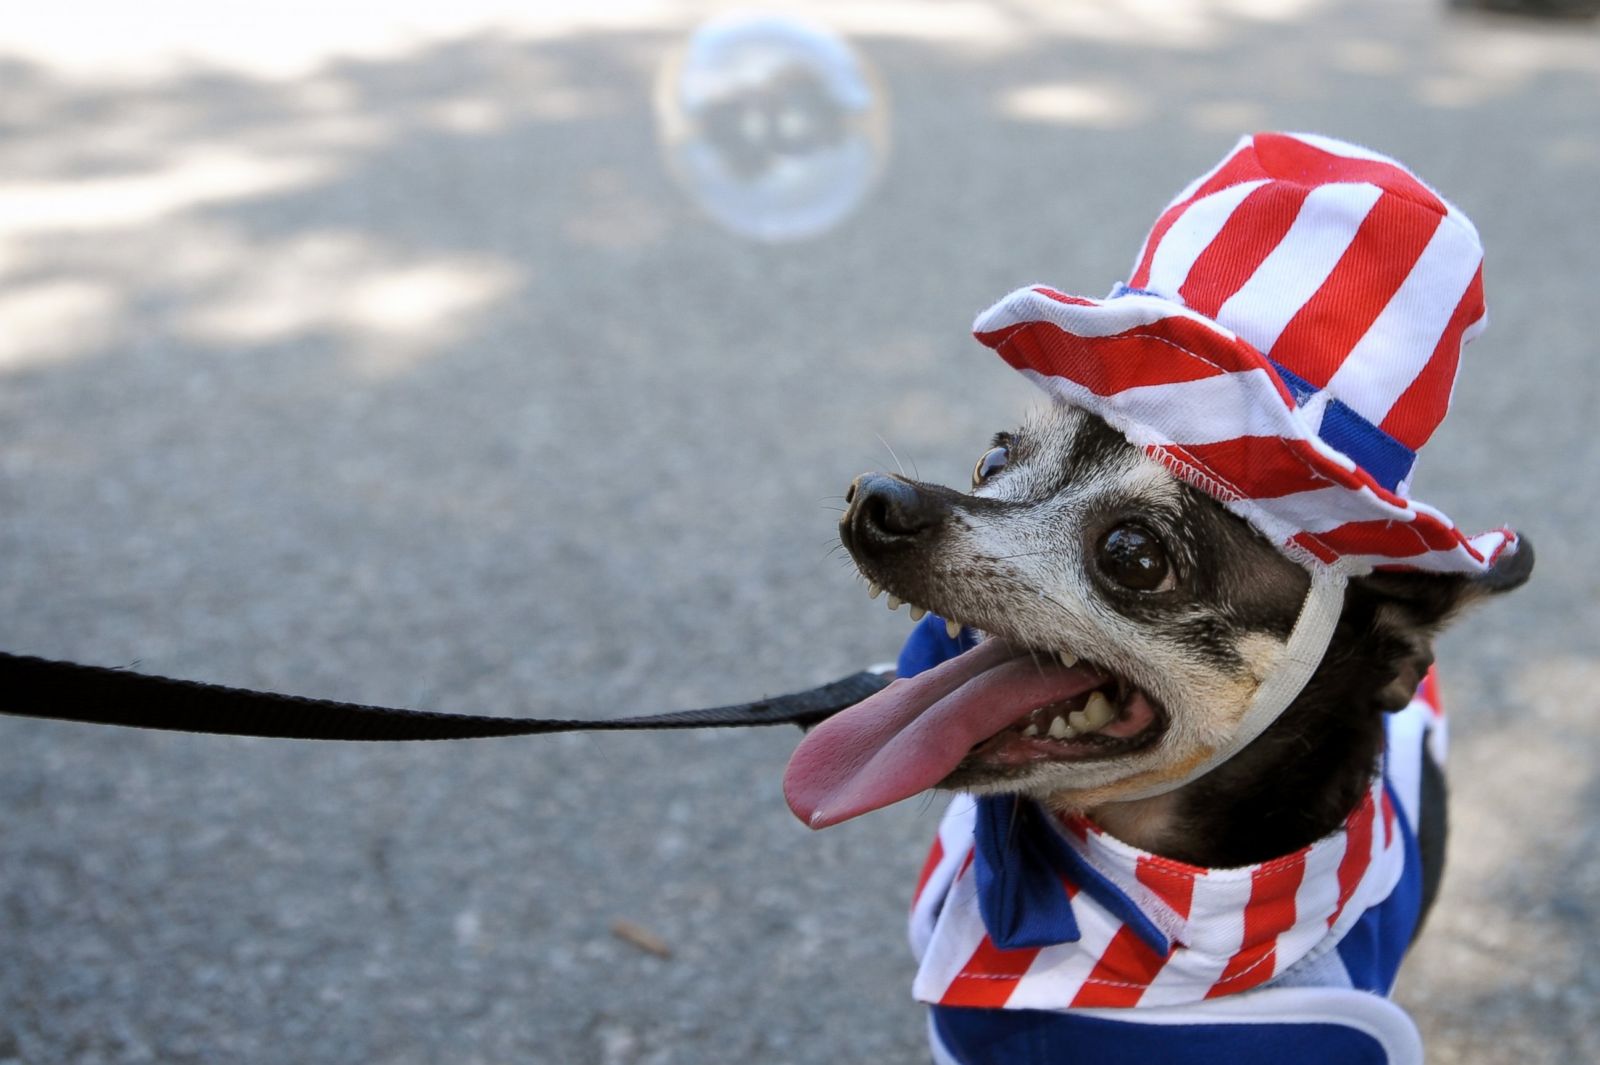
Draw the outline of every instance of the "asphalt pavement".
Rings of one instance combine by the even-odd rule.
[[[1529,587],[1463,621],[1440,644],[1452,731],[1453,852],[1441,902],[1399,985],[1437,1064],[1600,1061],[1600,580],[1593,531],[1599,525],[1600,27],[1464,14],[1424,1],[1238,0],[816,4],[805,11],[845,36],[875,69],[888,150],[877,186],[850,216],[814,239],[768,244],[719,227],[677,184],[659,148],[651,94],[661,67],[715,4],[668,4],[377,7],[358,17],[306,3],[190,20],[192,3],[11,16],[0,30],[0,648],[335,699],[490,713],[610,716],[731,701],[810,686],[893,655],[909,622],[866,598],[832,533],[850,477],[901,463],[927,479],[961,484],[991,435],[1037,401],[1031,388],[967,335],[975,311],[1029,281],[1099,295],[1119,279],[1165,200],[1252,128],[1311,129],[1369,144],[1408,162],[1476,220],[1488,249],[1489,331],[1466,352],[1452,413],[1421,462],[1416,493],[1473,529],[1513,523],[1538,547]],[[707,1065],[926,1061],[904,910],[940,806],[917,800],[815,835],[790,817],[778,788],[794,729],[373,746],[219,739],[4,719],[0,731],[0,1063]]]

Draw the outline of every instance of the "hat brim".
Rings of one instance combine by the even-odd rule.
[[[1475,574],[1486,572],[1500,555],[1516,550],[1517,535],[1507,527],[1468,537],[1442,512],[1387,488],[1357,462],[1318,435],[1325,402],[1314,398],[1303,407],[1277,367],[1261,352],[1218,323],[1157,295],[1127,293],[1104,301],[1066,295],[1043,285],[1015,290],[977,318],[973,329],[978,339],[1055,398],[1098,415],[1183,480],[1208,493],[1258,529],[1285,554],[1307,566],[1359,573],[1378,567]]]

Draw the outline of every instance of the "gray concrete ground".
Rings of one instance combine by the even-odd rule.
[[[961,483],[976,455],[1034,396],[966,333],[972,314],[1013,286],[1038,279],[1097,294],[1120,276],[1159,205],[1248,128],[1314,128],[1399,153],[1476,218],[1489,249],[1490,332],[1469,351],[1452,416],[1424,459],[1418,492],[1470,526],[1517,523],[1541,552],[1535,583],[1451,633],[1441,651],[1455,732],[1453,869],[1431,927],[1401,981],[1436,1063],[1600,1061],[1600,790],[1600,599],[1595,277],[1600,277],[1600,39],[1595,26],[1452,17],[1434,3],[1231,0],[1064,4],[814,5],[875,62],[892,97],[892,154],[880,188],[843,227],[811,243],[765,246],[717,230],[674,187],[655,148],[648,94],[655,69],[712,4],[412,13],[287,10],[193,24],[148,8],[9,17],[0,29],[0,647],[335,698],[501,713],[617,714],[716,702],[807,686],[893,653],[907,622],[869,601],[832,546],[838,495],[855,472],[893,465],[878,434],[925,477]],[[0,1062],[577,1063],[687,1065],[925,1060],[902,928],[904,903],[938,810],[915,802],[815,836],[789,817],[778,789],[792,730],[375,747],[213,739],[0,720]],[[612,935],[620,917],[670,944],[665,960]]]

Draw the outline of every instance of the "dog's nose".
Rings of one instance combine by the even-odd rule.
[[[948,512],[948,505],[920,491],[916,485],[891,475],[871,473],[857,477],[846,494],[848,506],[841,524],[848,538],[859,545],[904,542],[926,533],[942,524]]]

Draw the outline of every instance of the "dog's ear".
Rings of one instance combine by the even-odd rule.
[[[1487,572],[1476,576],[1405,571],[1378,571],[1352,580],[1346,602],[1346,618],[1366,624],[1373,649],[1393,670],[1393,678],[1378,694],[1379,705],[1386,710],[1400,710],[1408,704],[1433,661],[1433,639],[1461,610],[1524,585],[1531,575],[1535,559],[1531,544],[1523,537],[1514,553],[1502,554]]]

